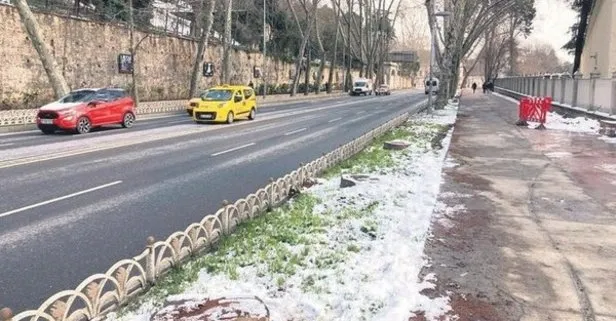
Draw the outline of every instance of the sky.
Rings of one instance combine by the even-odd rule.
[[[535,5],[537,12],[533,25],[534,25],[533,31],[529,38],[521,41],[523,45],[534,43],[545,43],[551,45],[556,51],[559,58],[564,61],[572,61],[573,57],[560,48],[570,39],[569,28],[577,21],[577,15],[570,7],[569,0],[535,0]],[[429,39],[429,35],[427,27],[427,21],[426,10],[423,4],[425,0],[400,0],[407,2],[413,13],[406,19],[413,19],[418,21],[417,25],[425,24],[424,28],[413,30],[420,33],[425,34],[426,39]],[[397,24],[402,24],[407,23],[404,19],[400,19]],[[429,44],[429,40],[425,42]]]
[[[573,57],[567,54],[565,50],[559,49],[571,38],[568,32],[570,27],[577,19],[576,14],[570,7],[566,0],[536,0],[535,4],[537,12],[534,22],[534,27],[533,32],[530,37],[521,43],[540,42],[547,43],[553,46],[561,60],[573,61]]]

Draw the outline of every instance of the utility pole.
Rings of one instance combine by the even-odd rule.
[[[264,100],[266,98],[267,86],[267,81],[265,76],[267,63],[266,65],[266,61],[267,58],[266,53],[266,43],[267,45],[266,36],[266,6],[267,0],[263,0],[263,63],[261,76],[263,81],[263,96]]]
[[[223,49],[223,75],[222,80],[223,84],[230,84],[230,78],[231,68],[230,59],[232,28],[232,8],[233,2],[232,0],[228,0],[227,3],[225,25],[224,24]]]

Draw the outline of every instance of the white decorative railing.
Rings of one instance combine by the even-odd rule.
[[[207,215],[199,222],[192,223],[183,231],[174,232],[165,241],[157,241],[152,237],[148,237],[145,249],[142,253],[132,258],[122,260],[116,263],[103,274],[96,274],[87,278],[73,290],[62,291],[52,296],[37,309],[25,311],[13,316],[9,308],[0,310],[0,320],[9,321],[65,321],[102,319],[108,313],[115,310],[140,294],[145,292],[172,268],[203,252],[208,251],[224,236],[231,234],[240,223],[263,214],[269,209],[279,206],[289,198],[293,191],[299,191],[307,180],[315,177],[326,169],[354,155],[363,149],[375,138],[407,121],[411,114],[404,113],[327,154],[305,165],[301,164],[299,168],[277,180],[270,179],[270,183],[265,187],[232,204],[224,201],[222,207],[214,214]]]
[[[578,109],[587,113],[606,115],[616,115],[616,71],[611,78],[600,78],[593,74],[591,78],[583,78],[581,74],[577,74],[574,78],[558,78],[547,76],[513,77],[499,78],[495,80],[495,86],[499,89],[504,89],[508,91],[519,95],[538,96],[547,96],[552,97],[554,103],[568,107]]]

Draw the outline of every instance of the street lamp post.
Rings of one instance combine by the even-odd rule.
[[[431,34],[431,46],[430,55],[429,74],[428,83],[429,81],[428,104],[428,112],[431,113],[433,109],[433,97],[432,99],[433,91],[433,67],[435,40],[435,30],[436,26],[433,26]],[[444,11],[442,12],[438,12],[433,15],[436,17],[448,17],[453,13]]]

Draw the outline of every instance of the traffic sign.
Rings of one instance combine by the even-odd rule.
[[[203,75],[206,77],[212,77],[214,74],[214,67],[213,63],[209,62],[208,63],[204,63],[203,68]]]

